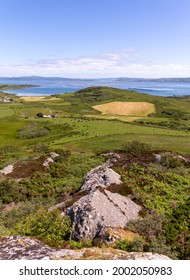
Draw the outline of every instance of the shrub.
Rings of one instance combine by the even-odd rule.
[[[67,245],[67,249],[69,246],[69,249],[80,249],[84,247],[83,242],[81,241],[77,241],[70,239]]]
[[[164,223],[164,227],[167,244],[169,244],[173,250],[176,250],[180,259],[190,259],[190,210],[189,212],[190,206],[190,197],[185,201],[187,202],[183,202],[180,206],[173,210],[172,214],[168,217],[167,221]]]
[[[144,220],[131,221],[126,225],[126,229],[134,232],[140,234],[140,235],[145,237],[146,241],[148,241],[152,240],[152,238],[163,235],[164,233],[163,226],[164,218],[160,215],[153,215],[155,216],[150,216],[143,219]]]
[[[48,153],[49,151],[49,149],[48,144],[44,143],[39,143],[33,146],[32,147],[34,153]]]
[[[166,255],[171,258],[174,259],[178,258],[177,257],[177,255],[175,251],[172,251],[170,246],[166,245],[166,242],[165,237],[161,238],[155,238],[155,237],[150,240],[150,241],[144,248],[144,250],[149,252],[161,254]]]
[[[135,239],[131,242],[130,241],[129,251],[132,252],[142,252],[144,248],[144,241],[143,243],[142,239],[137,238]]]
[[[23,202],[24,201],[17,203],[19,204],[13,204],[13,207],[8,209],[8,211],[4,208],[3,204],[1,205],[0,203],[0,222],[5,228],[10,229],[14,228],[17,223],[24,219],[28,216],[34,214],[38,209],[43,207],[48,208],[56,204],[56,201],[52,198],[47,199],[43,201],[39,196],[38,198],[30,200],[30,201],[27,200]]]
[[[40,112],[36,114],[36,117],[41,118],[43,118],[43,114]]]
[[[57,247],[62,243],[64,239],[68,239],[70,234],[71,228],[71,222],[69,217],[63,217],[60,215],[60,211],[56,209],[50,212],[49,212],[43,208],[41,208],[34,214],[28,216],[15,226],[13,230],[12,234],[18,234],[35,237],[36,238],[41,239],[46,243],[51,246],[53,246]]]
[[[19,147],[11,146],[13,145],[6,145],[1,147],[0,148],[0,155],[4,155],[9,154],[16,152],[17,152],[19,151]]]
[[[170,156],[163,156],[161,161],[161,165],[164,166],[168,168],[172,168],[181,167],[183,165],[181,160],[179,158]]]
[[[132,166],[127,169],[123,174],[123,182],[131,188],[134,198],[138,203],[142,204],[145,208],[154,210],[162,214],[170,214],[175,206],[186,200],[189,196],[188,192],[190,184],[190,176],[182,176],[175,173],[156,169],[154,170],[153,165],[151,168],[143,167],[137,164],[133,164]]]
[[[116,248],[121,250],[128,251],[129,245],[129,241],[125,239],[126,240],[119,240],[116,245]]]
[[[24,127],[19,129],[18,132],[18,138],[21,139],[27,139],[40,137],[45,136],[49,133],[49,130],[46,128],[39,126],[36,124],[31,124],[29,125],[28,125]]]
[[[140,142],[138,141],[133,141],[129,143],[125,143],[122,145],[122,149],[127,152],[129,152],[135,154],[141,153],[145,152],[150,151],[151,147],[149,144]]]
[[[144,247],[144,241],[143,243],[142,239],[136,238],[133,241],[123,240],[118,241],[117,245],[116,243],[116,248],[122,250],[132,252],[142,252]]]
[[[21,197],[21,194],[19,192],[18,185],[15,181],[8,179],[1,179],[0,177],[0,199],[2,203],[9,203],[13,201],[19,201]]]

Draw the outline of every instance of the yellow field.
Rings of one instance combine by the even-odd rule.
[[[49,96],[51,97],[43,96],[22,96],[22,99],[24,99],[24,101],[32,102],[35,101],[45,101],[58,100],[58,98],[54,97]]]
[[[129,116],[137,116],[139,117],[146,116],[151,113],[155,112],[155,105],[147,102],[111,102],[109,103],[98,105],[93,106],[92,108],[100,112],[105,115],[110,115]]]

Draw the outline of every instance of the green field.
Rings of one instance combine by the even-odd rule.
[[[69,219],[60,217],[59,212],[48,212],[49,207],[64,201],[69,197],[73,203],[83,182],[84,175],[93,168],[105,162],[105,156],[101,156],[102,152],[113,151],[119,154],[121,159],[112,168],[122,176],[122,185],[110,185],[110,191],[131,196],[136,203],[142,206],[141,219],[127,224],[125,228],[138,237],[136,241],[122,240],[114,245],[117,249],[136,251],[136,250],[160,253],[175,259],[190,259],[190,223],[189,219],[190,191],[190,97],[176,97],[170,98],[141,94],[136,92],[105,87],[90,87],[74,93],[64,94],[45,97],[20,97],[0,92],[0,169],[14,164],[13,173],[5,175],[0,173],[0,235],[25,235],[38,238],[49,245],[63,248],[83,246],[97,246],[91,243],[72,241],[70,237],[71,225]],[[44,160],[50,156],[51,152],[55,152],[60,155],[47,168],[43,166]],[[155,158],[155,153],[162,154],[162,160],[159,164]],[[10,85],[0,85],[0,89],[7,89],[14,87]],[[10,104],[3,102],[5,96],[11,100]],[[61,226],[64,234],[60,235]],[[11,207],[7,212],[6,207]]]
[[[4,105],[1,105],[0,103],[0,118],[4,118],[12,116],[15,114],[14,109],[8,107]]]
[[[83,151],[101,151],[105,149],[120,149],[124,142],[128,142],[135,139],[138,139],[151,144],[153,149],[168,149],[176,151],[185,152],[189,152],[190,122],[190,98],[169,98],[137,93],[136,92],[104,87],[92,87],[77,92],[49,97],[29,97],[21,98],[13,96],[14,101],[8,104],[4,103],[0,103],[0,132],[0,146],[8,144],[21,146],[27,148],[39,142],[46,143],[52,147],[66,148],[67,147]],[[147,102],[155,106],[155,112],[146,117],[137,118],[134,116],[117,116],[118,120],[112,115],[103,115],[92,107],[95,105],[108,104],[117,101],[131,102],[128,104],[140,104],[140,102]],[[49,131],[48,135],[26,139],[18,139],[18,129],[31,124],[35,123],[43,127],[48,127]],[[38,113],[45,115],[53,113],[57,116],[51,119],[37,118]]]
[[[68,150],[79,153],[95,153],[107,150],[121,150],[125,144],[135,140],[150,144],[152,150],[166,150],[185,153],[189,153],[190,149],[190,98],[169,98],[152,96],[145,94],[140,94],[135,92],[104,87],[92,87],[73,93],[58,95],[47,97],[25,97],[21,98],[13,95],[7,95],[14,101],[10,103],[0,103],[0,149],[7,150],[6,146],[17,147],[19,150],[0,156],[0,167],[3,167],[15,160],[21,160],[36,156],[33,147],[46,144],[51,150],[57,149]],[[124,102],[129,102],[134,106],[143,102],[147,102],[155,107],[155,112],[145,117],[121,115],[117,116],[106,114],[102,114],[93,108],[94,105],[109,104],[115,104],[116,100]],[[55,114],[55,118],[37,118],[38,113],[45,115]],[[0,96],[5,96],[6,94],[2,92]]]

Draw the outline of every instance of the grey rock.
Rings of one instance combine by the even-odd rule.
[[[60,155],[54,152],[51,152],[50,155],[51,156],[47,158],[42,165],[46,167],[47,167],[51,164],[49,163],[52,163],[55,161],[53,159],[59,156]]]
[[[11,236],[7,237],[0,237],[0,260],[61,260],[68,259],[72,260],[83,259],[99,259],[122,260],[170,260],[170,258],[164,255],[155,254],[151,253],[139,252],[127,252],[110,248],[84,248],[80,250],[60,249],[51,248],[40,241],[35,239],[22,236]]]
[[[1,237],[0,240],[0,259],[3,260],[7,260],[20,259],[24,260],[25,259],[29,260],[36,259],[42,259],[55,250],[51,248],[38,240],[21,236],[9,236],[7,237]]]
[[[50,154],[51,158],[54,158],[59,157],[59,154],[55,153],[56,152],[51,152]]]
[[[15,165],[11,164],[5,167],[1,170],[0,171],[1,174],[6,174],[4,175],[11,174],[13,172],[14,166]]]
[[[138,219],[139,217],[138,212],[140,211],[141,207],[134,203],[129,197],[125,197],[120,195],[116,193],[112,193],[107,190],[98,190],[91,192],[74,203],[73,206],[67,209],[66,214],[70,216],[72,220],[73,224],[72,238],[78,240],[82,240],[86,239],[88,240],[92,240],[96,237],[100,236],[102,232],[106,226],[115,227],[124,227],[128,221]]]
[[[112,184],[118,184],[118,185],[122,183],[121,180],[121,176],[113,170],[114,169],[109,168],[107,164],[103,164],[105,165],[101,165],[93,169],[85,175],[83,184],[81,188],[82,191],[86,190],[90,191],[94,190],[98,187],[100,186],[103,187],[107,187],[111,185]]]
[[[113,166],[113,164],[119,160],[121,158],[120,155],[116,154],[118,153],[111,152],[109,153],[104,153],[100,155],[108,157],[110,158],[107,160],[107,166],[109,167]]]
[[[159,163],[161,163],[162,158],[160,154],[155,154],[156,161]]]
[[[54,162],[52,158],[50,157],[46,159],[42,165],[46,167],[48,167],[50,163],[53,163]]]

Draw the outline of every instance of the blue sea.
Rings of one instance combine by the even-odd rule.
[[[20,90],[10,90],[7,92],[16,94],[19,96],[46,96],[56,94],[60,94],[68,92],[74,92],[81,89],[91,86],[106,86],[123,89],[128,89],[136,91],[142,93],[147,93],[152,95],[165,96],[173,96],[190,95],[190,78],[160,79],[152,79],[130,78],[116,78],[94,79],[75,79],[48,77],[26,77],[10,78],[4,77],[6,78],[0,78],[0,84],[28,84],[38,86],[33,88],[28,88]]]

